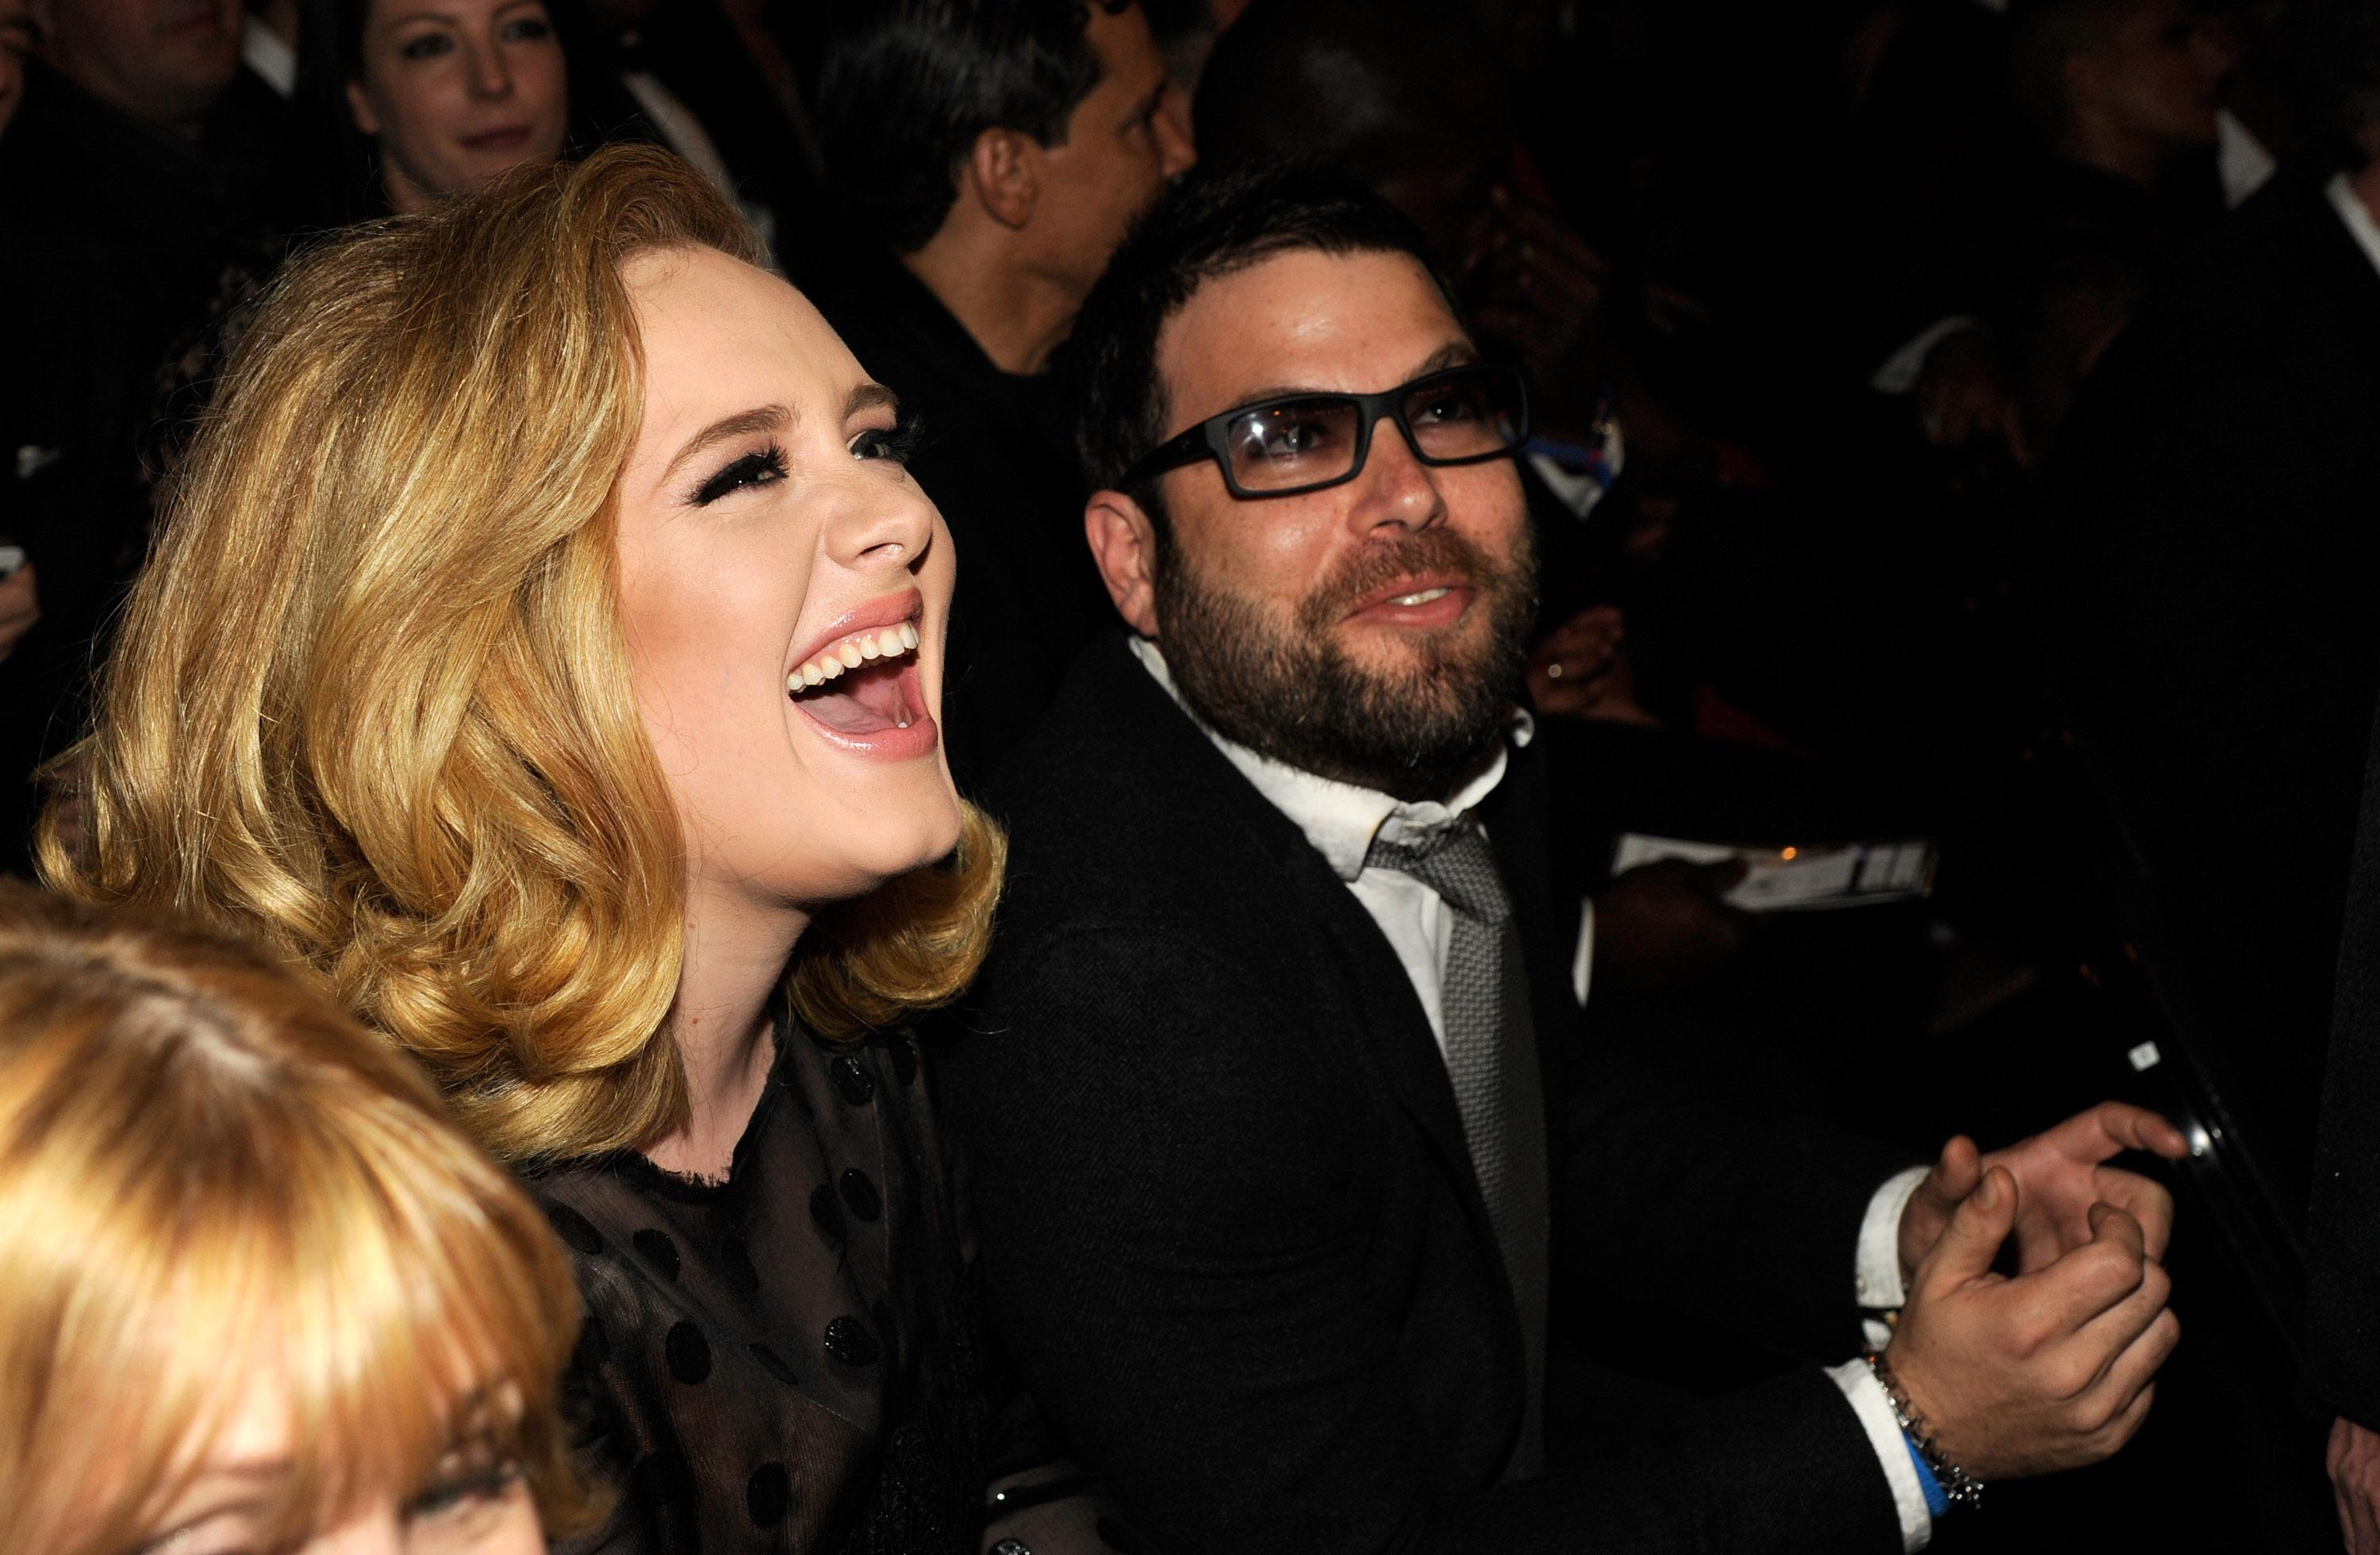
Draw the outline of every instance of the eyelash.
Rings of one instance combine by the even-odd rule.
[[[920,424],[917,417],[904,416],[891,429],[873,429],[860,432],[853,440],[851,450],[855,456],[885,460],[905,467],[917,446],[920,434]],[[878,452],[863,456],[860,448],[872,443]]]
[[[478,1472],[451,1478],[428,1487],[405,1508],[407,1518],[433,1517],[451,1511],[468,1501],[492,1500],[509,1489],[522,1476],[522,1470],[516,1463],[504,1463]]]
[[[786,478],[787,467],[783,449],[772,443],[763,451],[741,456],[715,474],[697,490],[693,499],[696,505],[707,505],[744,487],[773,484]]]

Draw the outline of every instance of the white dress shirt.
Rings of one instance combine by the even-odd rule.
[[[1441,994],[1452,932],[1450,910],[1439,894],[1409,874],[1365,867],[1375,836],[1401,844],[1442,831],[1466,815],[1501,783],[1512,748],[1525,747],[1534,736],[1534,719],[1517,708],[1504,735],[1457,784],[1448,801],[1407,801],[1303,771],[1251,750],[1218,732],[1184,702],[1158,645],[1136,637],[1130,645],[1142,665],[1257,790],[1294,822],[1380,929],[1412,983],[1442,1053],[1446,1046]],[[1908,1552],[1930,1543],[1932,1519],[1888,1399],[1863,1359],[1854,1359],[1828,1372],[1854,1409],[1891,1489]],[[1853,1288],[1857,1305],[1875,1311],[1898,1307],[1904,1300],[1897,1251],[1900,1213],[1926,1169],[1900,1172],[1879,1187],[1864,1215],[1856,1251]],[[1585,902],[1573,966],[1572,991],[1584,1006],[1591,970],[1592,902]],[[1868,1338],[1880,1347],[1881,1324],[1872,1324]]]
[[[2380,224],[2357,192],[2351,176],[2342,173],[2332,177],[2325,191],[2353,238],[2376,269],[2380,271]]]

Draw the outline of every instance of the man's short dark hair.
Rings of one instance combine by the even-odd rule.
[[[1300,0],[1293,4],[1254,4],[1218,41],[1199,83],[1194,116],[1201,161],[1244,165],[1274,159],[1293,147],[1301,157],[1340,167],[1375,188],[1447,155],[1451,129],[1507,142],[1511,132],[1488,115],[1471,123],[1477,104],[1503,105],[1504,87],[1482,22],[1459,0]]]
[[[1379,251],[1410,255],[1437,279],[1422,234],[1400,213],[1361,184],[1309,164],[1193,174],[1153,208],[1114,256],[1079,313],[1062,360],[1078,403],[1078,450],[1093,487],[1114,487],[1132,466],[1175,430],[1155,359],[1162,327],[1204,285],[1282,253],[1311,249],[1336,256]],[[1162,525],[1162,513],[1146,493],[1135,493]]]
[[[938,232],[956,198],[956,170],[984,130],[999,128],[1026,133],[1045,146],[1062,143],[1072,113],[1100,79],[1100,64],[1086,35],[1091,0],[838,0],[827,24],[810,108],[830,176],[852,213],[896,252],[915,252]],[[1095,0],[1112,15],[1131,0]]]

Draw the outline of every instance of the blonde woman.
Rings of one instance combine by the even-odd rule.
[[[568,1265],[528,1197],[454,1128],[415,1068],[250,952],[185,931],[141,927],[9,886],[0,888],[0,1528],[11,1555],[404,1550],[413,1555],[523,1555],[541,1549],[540,1501],[565,1524],[579,1512],[553,1403],[577,1317]]]
[[[428,1064],[468,1130],[527,1174],[572,1254],[588,1306],[589,1459],[622,1490],[602,1548],[938,1551],[963,1548],[978,1520],[979,1406],[965,1334],[961,1236],[906,1016],[954,996],[980,959],[1002,866],[999,837],[955,797],[939,741],[941,653],[954,565],[938,512],[905,472],[900,412],[799,294],[758,267],[751,233],[700,177],[658,151],[622,146],[335,242],[287,268],[232,363],[122,629],[91,740],[80,844],[43,838],[49,878],[84,897],[165,905],[249,930],[310,968],[366,1023]]]

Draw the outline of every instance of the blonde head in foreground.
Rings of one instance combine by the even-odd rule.
[[[145,924],[0,885],[0,1525],[12,1555],[201,1555],[264,1549],[404,1548],[419,1555],[504,1555],[540,1549],[540,1502],[558,1530],[582,1516],[554,1415],[555,1388],[579,1320],[567,1265],[541,1217],[510,1178],[455,1130],[414,1067],[250,951],[193,932]]]
[[[120,629],[93,734],[71,760],[82,835],[49,817],[41,846],[45,879],[81,898],[168,908],[252,933],[316,970],[342,1002],[427,1063],[468,1129],[505,1159],[568,1158],[643,1145],[685,1123],[688,1092],[670,1019],[701,912],[799,911],[789,979],[795,1014],[824,1039],[852,1039],[955,995],[979,962],[1001,871],[999,834],[958,801],[932,740],[953,563],[940,518],[898,467],[894,411],[799,295],[760,270],[749,229],[700,177],[653,148],[612,147],[581,163],[525,169],[488,192],[338,238],[292,262],[264,301],[181,471],[169,518]],[[902,668],[804,681],[856,640],[842,624]]]

